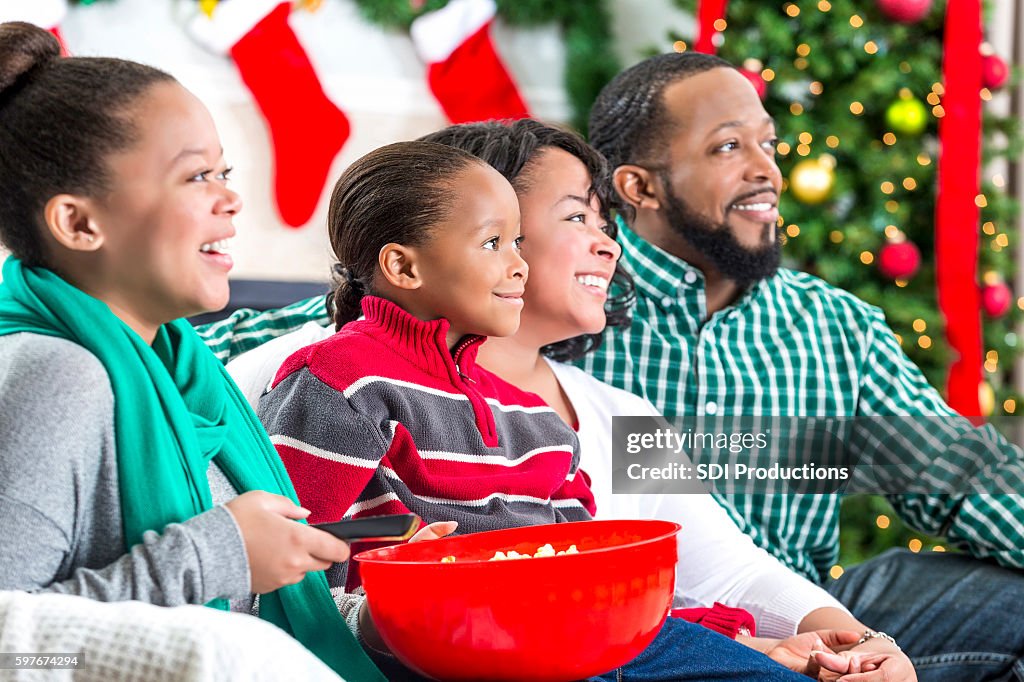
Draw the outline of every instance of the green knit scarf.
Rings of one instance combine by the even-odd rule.
[[[4,262],[0,287],[0,335],[26,332],[67,339],[85,348],[98,358],[109,376],[114,396],[114,413],[120,496],[126,551],[141,541],[145,530],[161,531],[167,524],[184,521],[213,507],[206,472],[212,458],[238,491],[262,490],[297,499],[290,480],[260,422],[225,370],[186,321],[180,319],[161,326],[151,347],[112,313],[107,305],[81,291],[47,269],[25,267],[17,258],[10,257]],[[337,610],[322,572],[308,573],[303,581],[260,596],[260,617],[284,629],[339,674],[350,680],[384,680],[348,629]],[[217,600],[209,605],[226,610],[226,601]]]

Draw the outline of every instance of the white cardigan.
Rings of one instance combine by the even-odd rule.
[[[679,560],[677,570],[675,605],[679,607],[711,606],[715,601],[747,610],[754,616],[759,636],[783,638],[794,635],[801,620],[813,610],[824,607],[846,608],[822,588],[791,571],[742,532],[709,494],[612,494],[611,436],[613,416],[659,416],[657,410],[648,400],[601,382],[572,365],[548,361],[577,415],[582,458],[581,467],[590,475],[599,519],[657,518],[680,523],[684,527],[678,537]],[[298,349],[330,336],[334,331],[311,322],[296,331],[273,340],[232,360],[226,367],[253,407],[285,359]]]

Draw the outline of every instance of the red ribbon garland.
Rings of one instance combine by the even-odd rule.
[[[697,22],[698,26],[697,37],[695,44],[695,51],[715,55],[716,49],[713,38],[718,31],[714,27],[715,22],[720,19],[724,19],[727,4],[727,0],[698,0],[697,9]]]
[[[945,317],[947,339],[956,356],[948,374],[947,393],[949,405],[977,423],[982,422],[979,395],[982,372],[982,339],[980,313],[980,295],[977,283],[979,209],[975,202],[980,186],[982,56],[979,49],[982,38],[981,0],[949,0],[946,12],[943,64],[944,97],[941,103],[946,113],[939,123],[940,156],[938,163],[938,191],[936,207],[936,270],[939,308]]]

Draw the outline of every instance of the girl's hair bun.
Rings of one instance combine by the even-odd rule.
[[[49,32],[34,25],[23,22],[9,22],[0,24],[0,97],[33,69],[60,58],[60,45],[55,36]]]

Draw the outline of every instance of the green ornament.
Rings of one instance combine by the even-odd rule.
[[[886,122],[891,129],[896,132],[911,135],[917,135],[923,132],[927,125],[927,111],[925,105],[919,100],[912,96],[908,97],[902,97],[891,104],[886,111]]]

